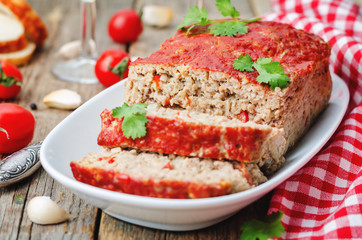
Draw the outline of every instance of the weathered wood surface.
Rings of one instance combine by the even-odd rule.
[[[146,228],[127,223],[113,218],[91,205],[80,199],[50,177],[44,170],[40,169],[34,175],[19,183],[5,188],[0,188],[0,239],[118,239],[223,239],[240,239],[240,226],[244,220],[265,215],[268,207],[270,195],[266,196],[225,221],[205,229],[188,232],[170,232]],[[31,110],[36,120],[36,128],[33,143],[43,140],[51,130],[71,112],[69,111],[51,109],[45,106],[42,102],[43,97],[51,91],[63,88],[67,88],[77,91],[82,97],[86,101],[104,89],[100,84],[86,85],[71,83],[58,80],[50,72],[51,66],[55,59],[57,49],[65,43],[80,38],[80,31],[79,0],[28,0],[34,9],[40,14],[48,27],[50,35],[44,48],[37,52],[29,64],[21,68],[24,78],[24,84],[21,94],[14,100],[10,100],[30,110],[30,104],[35,103],[38,107],[36,111]],[[175,16],[171,26],[163,29],[145,27],[140,39],[129,46],[123,46],[112,42],[107,33],[107,24],[110,17],[113,13],[120,9],[139,5],[139,1],[125,0],[97,0],[97,32],[96,36],[99,53],[108,48],[116,48],[129,49],[130,56],[146,56],[158,49],[161,43],[175,33],[177,25],[182,21],[187,9],[185,0],[144,0],[145,3],[153,3],[171,6],[175,9]],[[70,221],[60,224],[43,226],[31,223],[25,211],[28,202],[33,196],[49,196],[70,213],[74,217]],[[240,12],[243,18],[249,18],[268,10],[268,0],[231,0]],[[206,0],[205,4],[211,18],[220,16],[217,12],[213,1]]]

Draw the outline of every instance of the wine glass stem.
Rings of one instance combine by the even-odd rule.
[[[81,24],[82,33],[81,36],[81,56],[85,58],[96,58],[97,55],[96,50],[95,32],[96,16],[96,1],[94,0],[81,0],[81,15],[82,19]]]

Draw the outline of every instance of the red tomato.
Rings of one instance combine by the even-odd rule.
[[[35,120],[31,112],[20,106],[16,104],[12,103],[0,103],[0,153],[11,153],[16,151],[28,145],[33,137],[35,125]]]
[[[22,75],[18,68],[12,64],[4,60],[0,60],[0,99],[8,99],[16,97],[19,93],[20,92],[23,79]]]
[[[108,87],[120,81],[120,80],[128,77],[128,67],[130,63],[130,57],[125,51],[117,49],[111,49],[104,51],[97,61],[95,67],[95,73],[100,83],[106,87]]]
[[[110,36],[115,42],[123,44],[133,42],[137,40],[143,29],[142,23],[139,16],[137,12],[132,9],[124,9],[115,13],[110,20],[108,24],[108,32]]]

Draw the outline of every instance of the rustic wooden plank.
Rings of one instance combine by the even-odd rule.
[[[45,171],[41,169],[29,178],[15,185],[0,189],[0,205],[5,207],[0,208],[0,233],[1,239],[93,239],[98,230],[99,212],[95,207],[83,201],[52,179]],[[80,39],[80,30],[79,1],[66,0],[68,1],[56,0],[51,1],[43,0],[30,0],[29,2],[43,19],[48,27],[50,35],[44,47],[36,53],[28,65],[21,68],[24,78],[24,84],[20,95],[12,101],[30,110],[29,103],[36,103],[39,109],[32,112],[36,120],[36,127],[33,142],[37,142],[44,138],[58,123],[72,112],[48,108],[42,102],[43,97],[51,91],[63,88],[67,88],[77,91],[85,101],[104,89],[100,84],[90,85],[85,85],[59,81],[50,73],[50,69],[55,59],[57,48],[70,41]],[[43,226],[32,223],[27,216],[25,209],[29,200],[35,196],[43,195],[50,196],[74,217],[71,221],[55,225]],[[120,6],[119,1],[109,0],[107,1],[98,1],[97,6],[99,10],[98,21],[100,26],[105,25],[114,11],[112,4]],[[96,36],[99,41],[100,51],[112,47],[124,48],[126,47],[113,43],[105,32],[106,27],[98,27]]]

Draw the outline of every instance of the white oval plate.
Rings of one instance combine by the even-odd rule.
[[[100,114],[104,108],[111,109],[120,105],[124,88],[124,81],[113,86],[101,92],[76,110],[51,131],[44,141],[41,148],[40,157],[42,165],[50,176],[86,201],[100,208],[107,213],[119,219],[136,224],[148,227],[167,230],[182,231],[198,229],[206,227],[221,221],[236,213],[244,207],[266,194],[292,175],[304,165],[317,153],[333,134],[343,118],[349,102],[349,92],[345,83],[337,76],[332,73],[333,87],[332,96],[328,106],[305,136],[301,139],[295,148],[287,154],[285,165],[265,183],[252,189],[242,192],[225,196],[201,199],[164,199],[138,196],[110,191],[92,186],[76,181],[73,177],[70,167],[70,162],[85,156],[89,153],[101,150],[97,143],[97,136],[101,129]]]

